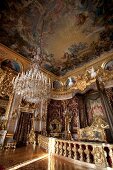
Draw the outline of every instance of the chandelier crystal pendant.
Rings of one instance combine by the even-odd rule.
[[[41,71],[40,66],[39,66],[41,62],[40,57],[40,50],[38,49],[35,53],[34,57],[32,62],[31,69],[25,72],[23,72],[17,76],[17,77],[13,79],[12,83],[13,85],[13,89],[15,94],[20,95],[20,97],[28,102],[33,103],[38,103],[40,101],[48,99],[50,95],[50,87],[51,89],[50,79]]]

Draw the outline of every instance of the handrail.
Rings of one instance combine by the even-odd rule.
[[[102,168],[109,167],[113,168],[113,146],[112,144],[102,143],[85,142],[81,141],[72,141],[59,139],[48,137],[44,137],[46,136],[39,135],[38,139],[39,143],[39,147],[40,146],[46,149],[51,154],[60,155],[58,156],[66,157],[71,159],[76,160],[87,163],[94,164],[94,165],[102,167]]]

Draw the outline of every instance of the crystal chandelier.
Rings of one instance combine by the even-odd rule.
[[[13,79],[12,84],[13,82],[13,91],[16,93],[14,94],[20,95],[20,97],[28,102],[34,103],[38,103],[40,101],[49,97],[50,93],[50,79],[40,70],[40,66],[39,65],[41,64],[40,53],[40,49],[36,49],[38,50],[33,53],[34,57],[32,61],[31,69],[25,72],[23,72],[17,76],[17,77]]]

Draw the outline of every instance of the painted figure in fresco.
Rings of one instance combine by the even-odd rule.
[[[61,0],[55,0],[57,1],[51,0],[47,1],[47,0],[43,1],[29,0],[16,0],[16,4],[14,1],[1,0],[0,8],[1,12],[0,20],[2,24],[1,25],[1,43],[2,43],[13,49],[21,54],[26,57],[32,57],[31,55],[30,48],[37,46],[42,46],[43,50],[48,51],[48,54],[43,61],[43,67],[57,75],[63,75],[67,72],[78,66],[80,66],[91,59],[95,58],[105,51],[109,51],[113,46],[113,0]],[[74,38],[79,31],[81,36],[83,35],[83,42],[90,36],[94,35],[95,39],[94,40],[96,44],[94,50],[92,50],[90,54],[86,54],[80,58],[78,52],[83,50],[83,48],[78,49],[81,40],[75,38],[74,44],[78,43],[78,48],[77,45],[73,47],[71,53],[67,54],[67,53],[63,56],[62,60],[62,65],[58,66],[52,61],[56,58],[55,54],[52,58],[49,58],[52,52],[48,50],[48,44],[54,44],[54,39],[56,38],[51,39],[51,34],[56,37],[56,36],[61,34],[62,36],[59,36],[59,38],[63,36],[65,30],[75,30],[68,33],[66,37],[70,36],[70,33],[72,33]],[[103,31],[103,37],[105,37],[105,31],[103,30],[107,30],[108,36],[106,37],[110,39],[110,43],[105,39],[99,43],[100,42],[95,40],[100,37],[101,31]],[[66,49],[62,49],[62,52],[68,50],[67,48],[72,46],[72,42],[69,43],[67,37],[67,42],[65,42],[70,44]],[[88,40],[88,48],[92,48],[91,47]],[[68,24],[69,19],[72,24]],[[59,32],[60,29],[64,31]]]
[[[76,17],[77,25],[83,25],[85,23],[88,16],[86,16],[82,13],[79,14],[74,17]]]

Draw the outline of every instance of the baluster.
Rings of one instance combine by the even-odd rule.
[[[90,163],[94,163],[95,162],[94,159],[94,146],[93,145],[89,145],[88,147],[89,151],[89,161]]]
[[[79,147],[78,151],[80,155],[80,161],[83,161],[83,154],[82,145],[79,145]]]
[[[89,157],[90,152],[87,144],[86,146],[85,144],[86,148],[84,151],[86,155],[86,162],[89,163],[90,163],[90,155]]]
[[[72,149],[72,150],[74,153],[74,159],[77,160],[77,155],[76,150],[77,152],[76,145],[75,143],[74,146]]]
[[[55,153],[58,154],[58,141],[56,141],[55,148]]]
[[[68,156],[70,159],[72,154],[71,151],[71,143],[69,143],[69,145],[67,149],[69,152]]]
[[[107,165],[107,167],[111,166],[109,160],[108,161],[108,156],[111,156],[109,155],[110,149],[109,147],[103,147],[105,157]]]
[[[61,156],[63,151],[62,144],[63,144],[60,140],[59,149],[59,153]]]
[[[66,158],[67,152],[67,147],[66,142],[64,142],[63,151],[64,149],[63,156],[65,156]]]
[[[111,164],[113,169],[113,148],[111,147],[109,147],[109,155],[111,159]]]

